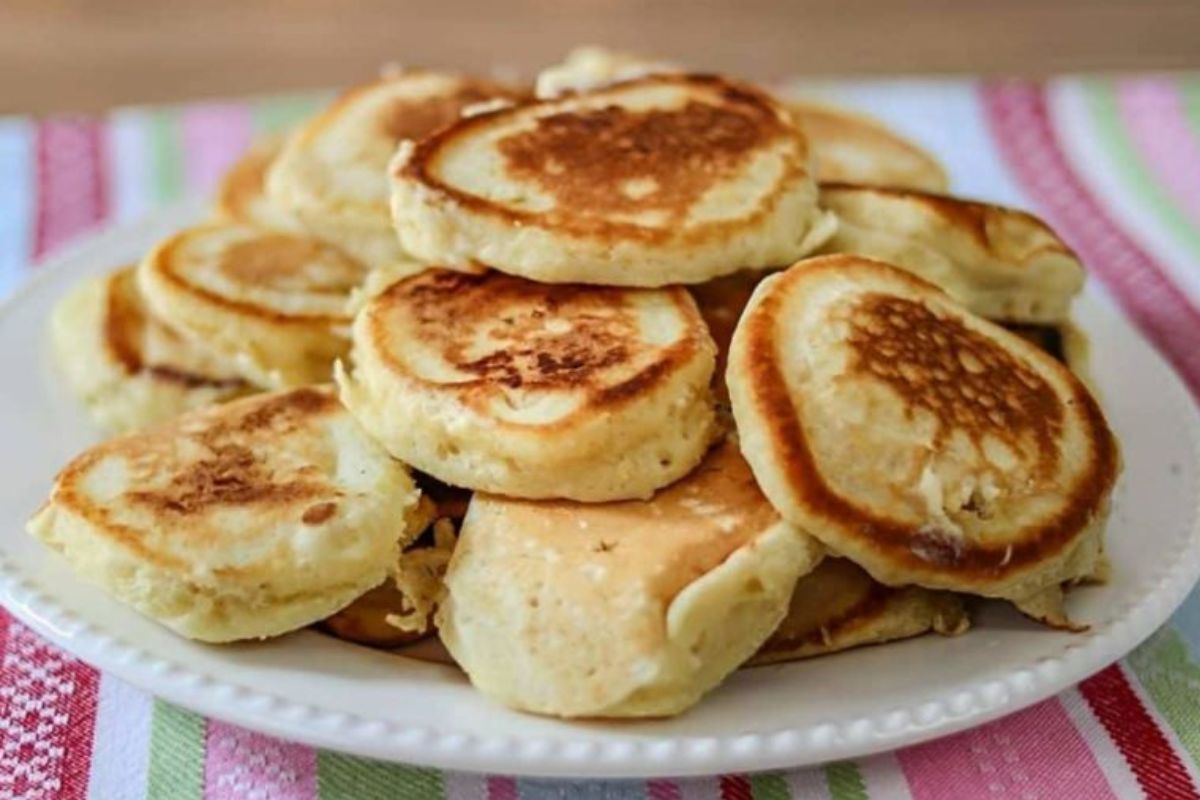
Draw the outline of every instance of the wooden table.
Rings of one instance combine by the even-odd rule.
[[[95,110],[116,104],[161,101],[340,85],[370,76],[384,61],[481,69],[498,64],[530,72],[576,43],[596,41],[761,79],[803,73],[826,75],[923,73],[1044,74],[1071,71],[1200,68],[1200,0],[805,0],[791,3],[760,0],[564,0],[381,2],[322,2],[318,0],[200,0],[186,3],[152,0],[73,1],[59,0],[8,0],[0,6],[0,112]]]

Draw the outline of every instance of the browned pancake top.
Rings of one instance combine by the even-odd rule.
[[[1058,462],[1057,444],[1063,421],[1063,410],[1057,394],[1037,372],[986,337],[965,327],[958,319],[935,314],[927,305],[899,297],[870,292],[862,297],[850,314],[851,328],[848,341],[855,358],[852,368],[866,373],[888,385],[911,408],[922,408],[940,420],[939,438],[953,429],[979,440],[986,435],[997,437],[1020,449],[1030,436],[1037,446],[1039,470],[1051,471]]]
[[[133,267],[126,267],[114,274],[108,281],[103,329],[106,347],[128,375],[144,374],[163,381],[179,384],[187,388],[211,387],[232,389],[247,385],[241,378],[217,375],[186,368],[180,364],[162,364],[149,361],[145,354],[144,344],[150,336],[155,336],[183,348],[187,346],[176,331],[147,314],[140,300],[135,283]]]
[[[542,284],[496,272],[469,274],[446,270],[429,270],[391,286],[376,302],[375,331],[380,352],[387,353],[391,348],[385,338],[390,335],[389,308],[398,309],[414,327],[411,335],[457,371],[473,377],[467,381],[485,387],[529,388],[543,390],[591,390],[610,400],[638,391],[698,346],[695,324],[677,343],[664,347],[644,342],[630,298],[640,290],[560,284]],[[684,291],[672,289],[670,296],[692,323],[697,312]],[[638,370],[614,385],[615,370]]]
[[[718,106],[692,100],[679,109],[634,111],[614,105],[596,109],[557,113],[539,117],[533,127],[502,139],[498,146],[513,177],[534,182],[574,213],[592,214],[664,211],[673,219],[683,219],[693,203],[715,184],[739,170],[756,150],[782,133],[783,125],[769,107],[753,104]]]
[[[297,291],[316,294],[345,295],[358,286],[362,278],[362,267],[347,258],[327,259],[328,268],[310,269],[304,268],[319,259],[327,248],[312,238],[281,233],[264,235],[236,243],[225,249],[216,268],[234,283],[249,286],[259,286],[282,291]]]
[[[464,108],[493,98],[510,98],[515,99],[519,96],[515,91],[499,85],[486,82],[468,82],[450,94],[418,98],[395,98],[380,116],[381,130],[397,143],[403,140],[418,140],[432,132],[458,119]]]

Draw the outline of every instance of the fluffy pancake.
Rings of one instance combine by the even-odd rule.
[[[898,187],[934,192],[944,192],[949,184],[946,173],[938,161],[930,154],[877,121],[865,116],[826,106],[811,103],[792,101],[785,105],[795,121],[807,136],[815,164],[815,173],[820,183],[833,182]]]
[[[337,250],[305,235],[268,231],[251,226],[217,223],[189,228],[167,239],[149,253],[138,268],[138,283],[149,307],[157,316],[166,319],[195,342],[232,363],[248,379],[264,387],[278,388],[328,381],[333,361],[347,350],[350,316],[346,308],[352,291],[363,281],[364,267]]]
[[[257,141],[242,158],[238,160],[222,179],[216,198],[216,209],[218,217],[230,222],[252,225],[272,230],[298,232],[302,230],[297,220],[269,199],[265,192],[265,181],[268,170],[282,149],[283,139],[279,137],[269,137]]]
[[[970,310],[989,319],[1025,323],[1055,323],[1067,320],[1071,302],[1083,287],[1085,272],[1074,252],[1042,221],[1028,212],[935,194],[902,189],[831,184],[821,185],[822,203],[839,216],[838,232],[822,249],[828,253],[852,253],[893,263],[941,287]]]
[[[831,256],[805,261],[761,283],[739,323],[731,348],[728,381],[742,447],[764,492],[785,517],[889,585],[915,584],[1008,599],[1040,619],[1061,599],[1060,584],[1092,574],[1101,562],[1101,535],[1119,462],[1116,443],[1094,398],[1068,369],[1023,339],[967,312],[939,289],[896,267],[852,256]]]
[[[391,168],[393,217],[404,249],[430,263],[483,263],[502,271],[540,281],[652,287],[673,283],[696,283],[738,270],[785,265],[821,244],[837,223],[817,206],[806,141],[781,105],[754,88],[712,75],[653,75],[584,93],[480,113],[459,121],[420,142],[402,145]]]
[[[874,581],[867,573],[847,559],[827,557],[810,573],[800,578],[793,592],[786,617],[747,664],[754,665],[782,662],[835,652],[855,647],[913,637],[932,631],[945,635],[958,635],[970,626],[961,598],[953,593],[934,591],[914,586],[892,588]]]
[[[347,91],[323,112],[304,124],[289,140],[268,174],[267,191],[272,201],[298,218],[307,229],[373,268],[395,268],[397,264],[409,261],[400,247],[392,227],[388,206],[387,165],[400,141],[420,139],[457,118],[464,108],[493,98],[516,96],[513,90],[493,83],[456,75],[422,71],[404,71]]]
[[[275,636],[325,618],[385,579],[405,542],[406,518],[416,506],[418,494],[405,468],[370,440],[329,389],[312,387],[247,398],[190,413],[149,431],[107,441],[79,455],[58,475],[48,501],[29,523],[30,532],[66,557],[76,571],[138,610],[187,637],[215,642]]]
[[[766,501],[733,443],[717,447],[693,473],[647,500],[600,504],[522,501],[486,495],[474,496],[446,577],[447,591],[437,618],[443,642],[480,691],[514,708],[561,717],[665,716],[686,710],[755,651],[784,617],[795,581],[818,562],[821,550],[810,537],[782,521]]]
[[[83,400],[96,422],[109,432],[125,432],[170,418],[185,410],[215,403],[252,390],[236,371],[179,335],[175,330],[147,313],[136,285],[133,267],[124,267],[109,274],[83,281],[56,306],[51,321],[51,338],[55,355],[72,390]]]
[[[683,476],[697,464],[713,438],[716,425],[709,385],[714,363],[714,347],[691,297],[680,287],[656,290],[540,284],[495,272],[480,275],[433,269],[398,282],[367,302],[353,326],[353,375],[339,372],[343,400],[367,429],[398,458],[450,485],[520,497],[598,501],[649,496],[655,489]]]

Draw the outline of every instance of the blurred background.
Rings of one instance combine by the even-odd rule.
[[[94,111],[120,104],[156,102],[337,86],[365,78],[387,62],[483,70],[495,66],[528,73],[579,43],[595,43],[652,54],[762,80],[804,74],[819,76],[956,73],[1035,76],[1054,73],[1200,68],[1200,0],[798,0],[792,3],[763,0],[520,0],[516,2],[465,2],[458,0],[335,2],[315,0],[202,0],[186,3],[151,0],[5,0],[0,5],[0,112]]]

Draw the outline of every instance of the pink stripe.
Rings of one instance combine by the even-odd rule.
[[[1165,271],[1113,221],[1106,210],[1088,191],[1069,166],[1049,121],[1043,90],[1031,83],[1011,82],[984,87],[983,100],[996,143],[1021,184],[1060,233],[1077,250],[1090,270],[1099,276],[1138,325],[1175,366],[1195,396],[1200,397],[1200,348],[1194,345],[1194,336],[1180,333],[1200,331],[1200,313],[1166,275]]]
[[[207,726],[204,777],[206,800],[242,800],[247,797],[268,797],[274,800],[312,800],[317,797],[317,779],[316,752],[312,748],[279,740],[210,719]]]
[[[1117,99],[1122,119],[1133,141],[1157,180],[1163,185],[1196,224],[1200,226],[1200,142],[1192,132],[1175,83],[1165,78],[1141,78],[1119,82]]]
[[[38,196],[33,258],[39,261],[50,251],[102,222],[108,215],[107,186],[103,155],[105,130],[102,124],[96,121],[75,119],[54,119],[38,125],[36,144],[37,190]]]
[[[182,137],[185,160],[184,168],[187,182],[191,190],[202,193],[211,191],[226,171],[250,144],[253,133],[253,125],[249,107],[239,104],[213,104],[192,105],[183,112],[181,120]]]
[[[915,800],[971,800],[975,798],[1017,797],[1072,797],[1102,800],[1115,797],[1092,753],[1056,698],[968,732],[896,752]]]
[[[681,795],[679,786],[676,782],[668,780],[650,780],[646,782],[646,797],[650,800],[680,800]]]
[[[497,776],[489,776],[487,779],[487,795],[489,800],[519,800],[519,791],[516,779],[507,777]]]

